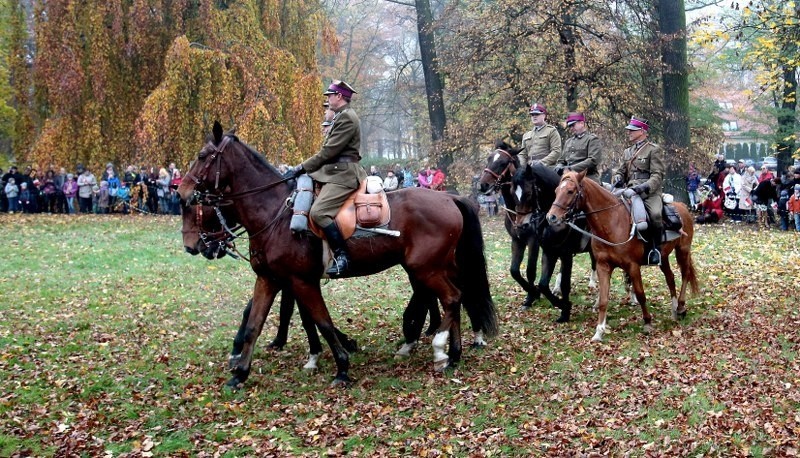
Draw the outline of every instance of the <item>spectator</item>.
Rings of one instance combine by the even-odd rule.
[[[96,178],[88,169],[84,169],[77,179],[79,204],[81,213],[87,214],[92,212],[93,208],[93,187],[97,185]]]
[[[491,192],[483,196],[488,216],[495,216],[498,210],[497,203],[496,192]]]
[[[117,195],[119,189],[121,185],[121,181],[114,171],[113,167],[108,167],[103,176],[107,177],[100,181],[107,181],[109,190],[109,206],[110,212],[113,212],[116,205]]]
[[[143,175],[144,183],[147,189],[147,211],[154,214],[158,213],[158,202],[159,198],[158,193],[158,174],[155,169],[155,167],[150,167],[149,173]]]
[[[398,181],[398,188],[401,188],[404,182],[405,172],[401,166],[400,164],[395,164],[393,171],[394,174]]]
[[[722,189],[718,186],[719,182],[720,174],[725,168],[726,163],[723,154],[717,154],[715,161],[712,166],[712,169],[707,178],[708,183],[710,187],[718,190]]]
[[[433,177],[429,177],[428,172],[426,169],[421,169],[418,174],[418,186],[422,188],[430,189],[430,179]]]
[[[739,201],[739,208],[742,214],[751,214],[754,207],[751,195],[752,192],[758,184],[758,180],[755,174],[755,169],[751,167],[746,168],[744,173],[741,177],[741,185],[737,196]]]
[[[65,168],[61,167],[58,172],[55,176],[54,181],[56,188],[56,212],[67,214],[68,212],[66,201],[63,191],[63,186],[66,181],[66,177],[67,173]]]
[[[78,192],[78,187],[76,182],[72,173],[68,173],[66,176],[66,180],[62,186],[62,192],[64,196],[66,208],[66,212],[69,214],[74,214],[75,212],[74,200]]]
[[[438,168],[436,168],[430,181],[430,189],[438,191],[444,191],[445,189],[444,185],[446,177],[444,173]]]
[[[790,194],[792,193],[795,185],[800,184],[800,166],[794,170],[789,179],[783,181],[783,188]]]
[[[18,198],[22,209],[23,213],[36,213],[36,202],[35,197],[29,188],[27,182],[23,181],[20,185],[20,189]]]
[[[398,179],[391,170],[387,172],[387,176],[384,180],[383,185],[385,191],[392,191],[398,189]]]
[[[758,178],[759,182],[760,183],[766,181],[771,180],[776,177],[774,175],[769,169],[766,165],[762,165],[761,170],[761,172]]]
[[[402,170],[403,176],[403,181],[402,186],[403,188],[407,188],[414,187],[414,175],[409,168],[405,168]]]
[[[695,167],[694,163],[690,161],[688,173],[686,177],[687,185],[687,190],[690,202],[690,207],[692,211],[697,211],[699,203],[699,194],[698,190],[700,183],[700,176]]]
[[[55,174],[52,170],[48,170],[45,175],[44,182],[42,185],[42,193],[44,198],[43,203],[43,210],[49,214],[56,212],[57,202],[57,193],[56,195],[57,187],[55,181]]]
[[[753,202],[756,209],[756,213],[760,228],[769,229],[770,224],[775,224],[772,212],[772,203],[778,200],[777,189],[775,185],[775,179],[761,181],[752,192]]]
[[[169,173],[165,168],[160,168],[157,183],[158,187],[157,190],[157,194],[159,201],[159,214],[167,214],[171,211],[169,205],[170,191],[169,186],[171,181]]]
[[[788,203],[789,199],[789,195],[788,191],[784,189],[780,191],[780,196],[778,200],[777,208],[780,222],[780,229],[783,231],[787,231],[790,225],[789,220]]]
[[[170,202],[171,214],[176,215],[180,215],[180,205],[179,196],[177,190],[180,185],[182,181],[181,174],[180,170],[176,168],[173,172],[172,178],[169,185],[170,191]]]
[[[699,215],[696,219],[697,224],[716,223],[720,221],[723,215],[722,204],[722,199],[719,193],[716,189],[712,189],[704,202],[700,206],[701,215]]]
[[[110,200],[109,185],[107,181],[101,180],[97,196],[97,214],[106,214],[110,213]]]
[[[747,168],[746,164],[744,160],[745,159],[739,159],[737,163],[737,171],[740,175],[744,175],[745,172]]]
[[[741,185],[741,175],[738,174],[736,165],[732,165],[728,168],[728,172],[724,179],[722,189],[725,195],[724,207],[729,210],[729,215],[734,222],[741,222],[741,215],[738,208],[738,196],[740,195]]]
[[[7,182],[4,188],[5,193],[8,205],[8,212],[12,214],[19,211],[19,188],[14,177],[6,178]]]
[[[789,214],[793,219],[794,221],[795,230],[800,232],[800,184],[794,184],[794,191],[790,198],[789,198],[787,206]]]
[[[117,193],[117,203],[114,211],[119,211],[124,214],[128,214],[130,207],[130,203],[132,199],[131,189],[128,183],[123,181]]]
[[[8,212],[8,203],[7,198],[5,192],[5,187],[7,183],[5,180],[5,175],[0,167],[0,212]]]

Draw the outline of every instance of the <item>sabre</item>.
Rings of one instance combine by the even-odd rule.
[[[379,228],[365,228],[360,226],[356,226],[357,229],[360,230],[389,236],[398,237],[401,235],[400,231],[395,230],[391,230]]]

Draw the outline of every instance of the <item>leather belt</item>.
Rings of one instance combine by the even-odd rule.
[[[646,172],[642,173],[634,173],[633,175],[633,179],[648,179],[650,178],[650,174],[649,172]]]
[[[339,156],[336,160],[335,162],[340,163],[355,163],[359,162],[359,159],[349,156]]]

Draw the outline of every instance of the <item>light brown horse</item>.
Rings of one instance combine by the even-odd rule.
[[[606,316],[610,287],[610,279],[614,268],[620,268],[629,275],[633,285],[634,293],[642,310],[645,332],[651,332],[651,315],[647,307],[640,269],[645,251],[645,245],[632,234],[633,223],[627,208],[620,199],[592,180],[585,179],[585,172],[565,172],[556,191],[556,198],[547,215],[548,223],[555,226],[563,225],[580,211],[584,211],[592,234],[592,250],[596,259],[599,284],[598,321],[593,341],[601,341],[606,329]],[[673,320],[686,315],[686,287],[690,284],[692,293],[697,293],[699,289],[691,253],[691,247],[694,230],[691,215],[683,203],[674,203],[684,226],[680,236],[661,245],[661,269],[666,279],[671,295]],[[669,254],[675,251],[682,278],[680,296],[676,292],[675,278],[669,262]]]

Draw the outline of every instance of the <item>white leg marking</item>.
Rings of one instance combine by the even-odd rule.
[[[592,307],[593,314],[598,312],[600,299],[599,295],[598,295]]]
[[[556,276],[554,286],[551,291],[554,295],[558,295],[559,297],[562,293],[561,288],[561,283],[562,275],[560,271]]]
[[[445,347],[448,341],[449,335],[449,330],[444,330],[436,333],[432,341],[434,356],[434,367],[438,370],[443,368],[447,365],[449,358],[445,351]]]
[[[482,331],[477,331],[474,336],[473,343],[474,346],[485,346],[488,344],[487,343],[484,338],[484,335]]]
[[[589,283],[588,287],[591,289],[596,289],[598,280],[597,274],[596,270],[592,270],[589,281]]]
[[[310,354],[307,362],[303,367],[304,370],[314,370],[318,369],[317,364],[320,354]]]
[[[404,343],[401,347],[396,353],[396,356],[405,357],[411,356],[410,355],[412,350],[417,346],[418,342],[416,341],[414,342],[408,343]]]
[[[602,321],[604,322],[598,324],[596,328],[596,332],[592,339],[592,341],[598,342],[602,341],[604,334],[606,331],[606,320]]]
[[[638,305],[639,305],[632,283],[629,290],[629,294],[631,299],[631,305],[635,306]]]

